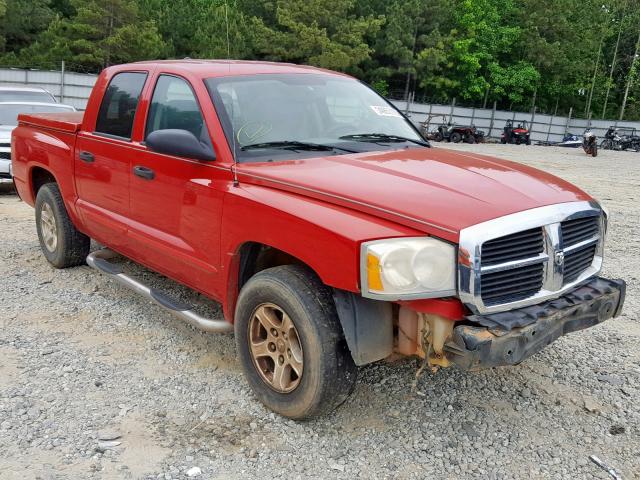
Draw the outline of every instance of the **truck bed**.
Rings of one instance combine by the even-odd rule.
[[[64,131],[65,132],[74,133],[80,130],[83,118],[83,112],[64,112],[60,113],[48,113],[26,114],[21,114],[17,117],[20,125],[27,125]]]

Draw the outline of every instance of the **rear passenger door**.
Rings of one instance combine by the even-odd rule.
[[[130,169],[131,221],[129,236],[139,261],[200,291],[209,289],[216,277],[219,260],[219,241],[223,192],[226,187],[228,169],[218,166],[215,161],[207,162],[152,152],[146,149],[131,159]],[[202,143],[211,145],[211,140],[198,99],[190,83],[184,78],[168,74],[159,74],[154,86],[147,114],[144,138],[154,131],[165,129],[178,129],[191,131]]]
[[[89,235],[102,243],[115,248],[122,247],[126,244],[127,219],[130,211],[129,206],[130,158],[137,151],[132,148],[132,138],[134,122],[140,97],[148,75],[147,72],[125,72],[116,73],[111,79],[100,104],[94,131],[81,131],[78,135],[75,152],[75,179],[78,196],[77,205]]]

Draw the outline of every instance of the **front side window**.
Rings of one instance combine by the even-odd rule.
[[[145,137],[154,131],[168,129],[186,130],[192,133],[197,139],[206,144],[210,144],[204,120],[194,93],[188,83],[183,79],[169,75],[161,75],[158,79],[153,95],[147,120],[146,133]]]
[[[114,75],[106,91],[101,104],[97,119],[95,131],[99,133],[130,139],[132,132],[135,115],[140,95],[148,74],[140,72],[125,72]]]
[[[323,74],[264,74],[265,75],[210,78],[206,83],[228,139],[239,161],[268,161],[290,158],[293,150],[315,156],[324,151],[323,155],[411,147],[424,147],[428,145],[413,126],[390,104],[367,86],[352,78]]]

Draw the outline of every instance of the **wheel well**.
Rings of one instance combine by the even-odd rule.
[[[255,242],[248,242],[243,245],[240,250],[240,260],[238,280],[238,292],[242,287],[252,276],[261,271],[270,268],[278,266],[295,264],[309,266],[297,258],[285,252],[270,246]]]
[[[31,183],[33,191],[34,200],[39,190],[44,184],[49,183],[56,183],[55,177],[47,170],[43,168],[39,167],[34,167],[31,172]]]

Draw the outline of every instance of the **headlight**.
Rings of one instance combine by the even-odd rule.
[[[455,247],[448,243],[429,237],[418,238],[401,238],[371,241],[363,243],[361,249],[361,272],[362,294],[366,297],[390,300],[401,299],[434,298],[456,295],[456,276]]]

